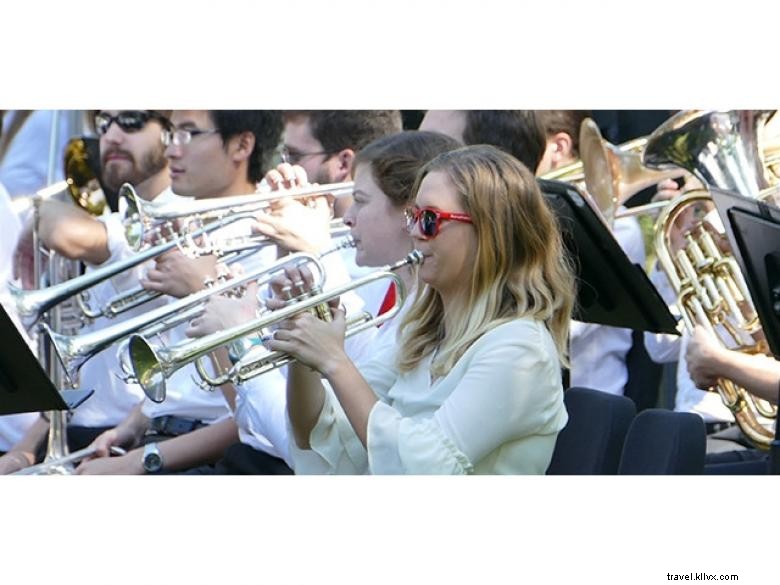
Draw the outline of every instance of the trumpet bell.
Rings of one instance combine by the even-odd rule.
[[[165,400],[167,392],[166,381],[166,376],[162,366],[163,360],[158,351],[140,335],[134,335],[130,337],[128,349],[135,378],[148,398],[156,403],[161,403]]]

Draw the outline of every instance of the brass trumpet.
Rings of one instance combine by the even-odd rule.
[[[166,396],[166,381],[175,371],[224,346],[248,335],[262,330],[304,311],[319,307],[340,296],[361,286],[384,279],[391,280],[398,288],[395,307],[389,312],[375,318],[361,317],[349,321],[352,325],[347,332],[348,336],[380,324],[395,315],[402,305],[405,297],[405,290],[402,280],[393,271],[405,266],[420,265],[423,260],[422,254],[416,249],[404,259],[391,266],[350,283],[343,285],[325,293],[320,292],[241,325],[205,336],[196,340],[184,342],[167,348],[155,346],[143,335],[133,335],[130,340],[129,350],[135,375],[147,396],[155,402],[163,402]],[[230,381],[239,382],[280,367],[293,360],[290,356],[273,351],[257,360],[251,359],[240,361],[223,377],[215,379],[207,377],[203,380],[210,385],[217,386]]]

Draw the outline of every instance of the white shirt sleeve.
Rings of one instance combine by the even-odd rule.
[[[372,474],[461,474],[474,472],[474,464],[507,443],[534,435],[555,433],[564,425],[566,416],[561,407],[560,373],[557,354],[550,355],[544,342],[539,336],[506,336],[498,328],[484,335],[463,356],[465,371],[452,392],[430,418],[403,417],[391,406],[382,402],[376,404],[369,417],[368,438],[369,463]]]
[[[319,418],[309,437],[311,449],[303,450],[297,447],[293,438],[293,430],[289,428],[290,455],[293,461],[296,474],[362,474],[367,470],[368,460],[366,451],[327,381],[323,380],[325,391],[325,401]],[[391,342],[380,348],[372,359],[359,368],[361,373],[377,395],[382,399],[395,381],[397,374],[394,366],[396,349],[395,343]],[[287,423],[290,428],[289,418]]]

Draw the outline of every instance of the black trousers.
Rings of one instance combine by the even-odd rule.
[[[224,456],[212,466],[202,466],[188,470],[182,473],[188,475],[292,475],[293,472],[282,459],[273,456],[242,443],[235,443],[226,449]]]
[[[69,425],[66,432],[67,436],[68,450],[71,453],[89,446],[100,434],[114,427],[88,427]],[[42,462],[46,454],[48,441],[46,439],[39,448],[36,454],[36,462]]]

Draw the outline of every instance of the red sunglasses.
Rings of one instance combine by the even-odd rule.
[[[422,237],[426,239],[431,239],[436,237],[440,230],[441,222],[446,220],[457,221],[465,223],[472,223],[472,218],[468,215],[461,213],[455,213],[442,211],[434,208],[426,207],[421,208],[415,207],[405,209],[407,228],[410,234],[415,224],[417,224]]]

